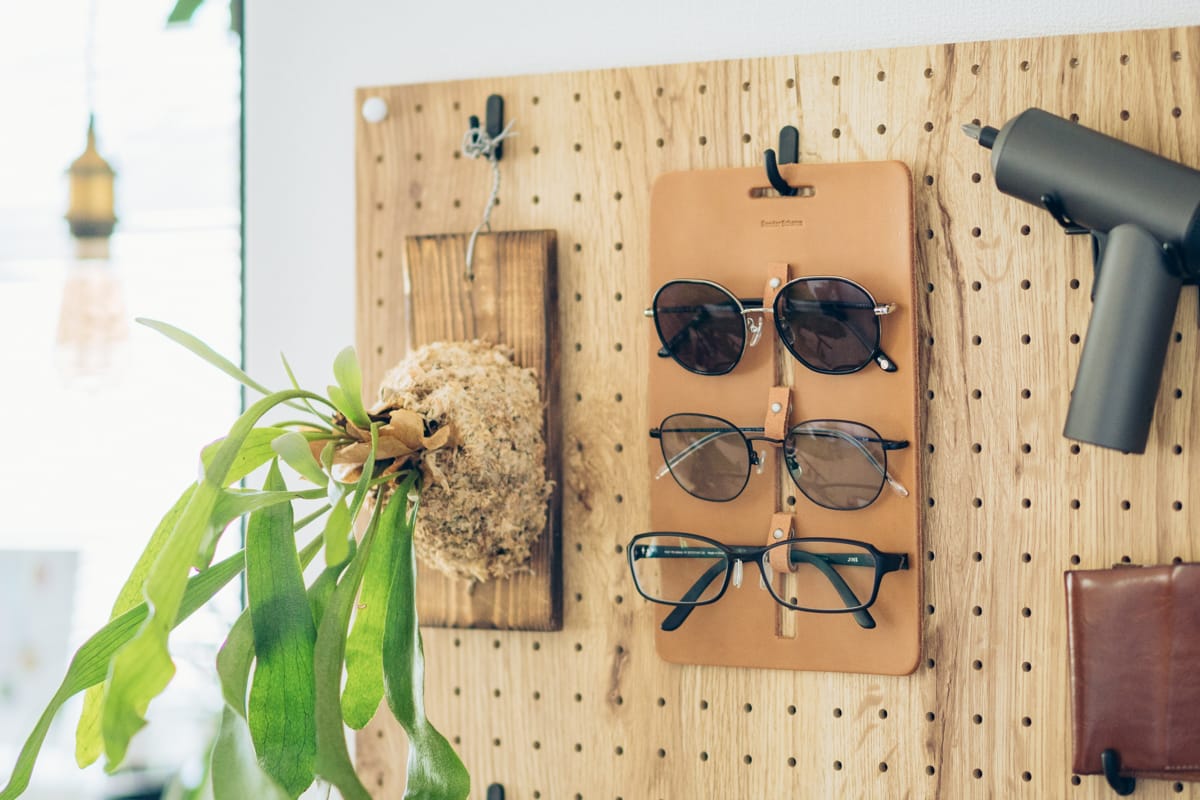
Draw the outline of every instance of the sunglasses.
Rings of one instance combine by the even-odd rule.
[[[685,413],[667,416],[659,427],[649,430],[650,437],[659,440],[665,464],[654,477],[660,479],[669,472],[681,488],[696,498],[720,503],[737,498],[748,484],[751,466],[763,470],[763,456],[756,452],[752,442],[763,441],[782,447],[787,472],[801,492],[815,504],[834,510],[858,510],[875,502],[885,482],[904,497],[909,492],[887,472],[887,452],[907,448],[909,442],[884,439],[871,427],[857,422],[829,419],[809,420],[793,425],[782,440],[766,436],[763,428],[740,428],[725,420],[711,415]]]
[[[644,315],[654,318],[657,332],[663,346],[657,355],[672,358],[685,369],[701,375],[728,374],[740,360],[748,344],[755,347],[762,335],[763,319],[748,317],[748,312],[771,313],[780,337],[787,350],[808,369],[825,374],[845,374],[857,372],[873,361],[884,371],[895,372],[895,363],[880,349],[880,317],[894,312],[895,304],[878,304],[867,290],[852,280],[836,277],[805,277],[792,280],[780,287],[771,308],[765,308],[762,299],[738,298],[725,287],[707,280],[673,280],[659,288]]]
[[[676,606],[660,626],[665,632],[679,628],[696,607],[717,602],[731,583],[739,589],[743,579],[743,562],[758,564],[762,585],[777,603],[791,610],[815,613],[850,613],[864,630],[877,626],[867,609],[875,602],[883,575],[908,568],[908,555],[882,552],[867,542],[836,538],[791,538],[765,547],[733,546],[690,533],[651,533],[635,535],[627,547],[628,561],[638,593],[651,602]]]

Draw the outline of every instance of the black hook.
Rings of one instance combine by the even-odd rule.
[[[1047,194],[1040,197],[1041,204],[1068,235],[1079,235],[1089,233],[1089,229],[1078,224],[1067,216],[1060,201],[1053,195]]]
[[[1106,780],[1115,793],[1121,796],[1127,796],[1133,793],[1136,787],[1136,778],[1120,775],[1120,760],[1119,753],[1112,748],[1104,750],[1101,754],[1101,762]]]
[[[493,140],[500,135],[504,127],[504,102],[502,96],[493,93],[487,99],[485,121],[483,131],[489,138]],[[503,153],[503,141],[496,143],[493,148],[495,161],[501,160]],[[480,121],[478,116],[472,114],[469,118],[469,128],[473,130],[480,128]]]
[[[784,164],[799,163],[799,131],[793,126],[786,126],[780,130],[778,164]],[[782,196],[795,196],[799,191],[791,186],[784,180],[778,169],[775,149],[767,149],[764,153],[765,170],[769,181],[774,189]]]
[[[492,783],[487,789],[486,800],[505,800],[505,791],[503,785],[496,783]]]

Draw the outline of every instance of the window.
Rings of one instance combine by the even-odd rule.
[[[0,653],[0,718],[0,783],[78,644],[106,621],[112,601],[161,515],[195,476],[199,446],[223,433],[241,405],[237,385],[171,342],[131,321],[135,315],[163,319],[192,332],[237,361],[241,337],[240,178],[240,52],[225,2],[207,2],[190,25],[167,28],[168,1],[69,0],[66,4],[19,4],[0,9],[0,374],[0,414],[6,421],[0,470]],[[174,640],[178,674],[171,689],[149,711],[172,735],[138,737],[128,763],[162,776],[201,759],[221,706],[210,659],[240,604],[234,589],[214,611],[200,611]],[[80,258],[63,219],[67,201],[66,167],[84,148],[90,84],[100,151],[116,169],[116,226],[106,258]],[[136,779],[126,775],[109,784],[99,770],[73,770],[75,704],[62,713],[40,761],[28,796],[98,797],[129,791]]]

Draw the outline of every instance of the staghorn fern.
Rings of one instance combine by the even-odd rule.
[[[423,694],[424,665],[416,612],[413,536],[421,478],[410,457],[439,446],[439,436],[413,435],[411,414],[395,424],[386,414],[368,413],[361,400],[361,374],[353,348],[338,355],[327,397],[298,388],[290,372],[293,389],[271,392],[196,338],[165,323],[139,319],[264,396],[237,418],[226,437],[203,449],[201,474],[163,517],[114,604],[111,621],[79,647],[60,686],[25,743],[0,800],[14,800],[24,792],[52,720],[70,696],[87,691],[77,731],[76,760],[84,767],[104,755],[110,772],[119,767],[150,703],[175,675],[167,644],[172,630],[244,571],[249,606],[230,630],[216,662],[226,705],[210,761],[215,800],[296,798],[319,777],[336,787],[345,800],[370,800],[348,757],[343,726],[364,727],[383,699],[410,737],[406,798],[461,800],[469,794],[470,779],[458,756],[425,716]],[[247,516],[245,549],[212,564],[219,537],[232,522]],[[300,420],[260,425],[263,416],[283,404],[300,413]],[[289,490],[279,469],[280,458],[308,481],[312,487]],[[324,549],[326,567],[306,589],[302,570]],[[319,511],[295,521],[293,500],[326,500]],[[233,487],[264,465],[268,471],[261,491]],[[302,547],[294,535],[324,517],[323,531]],[[356,543],[351,530],[359,513],[368,515],[364,536]],[[339,453],[355,452],[353,470],[338,469]]]

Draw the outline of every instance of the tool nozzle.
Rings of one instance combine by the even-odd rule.
[[[964,133],[971,138],[977,140],[980,145],[991,150],[999,133],[998,129],[988,126],[982,126],[978,124],[970,123],[961,126]]]

